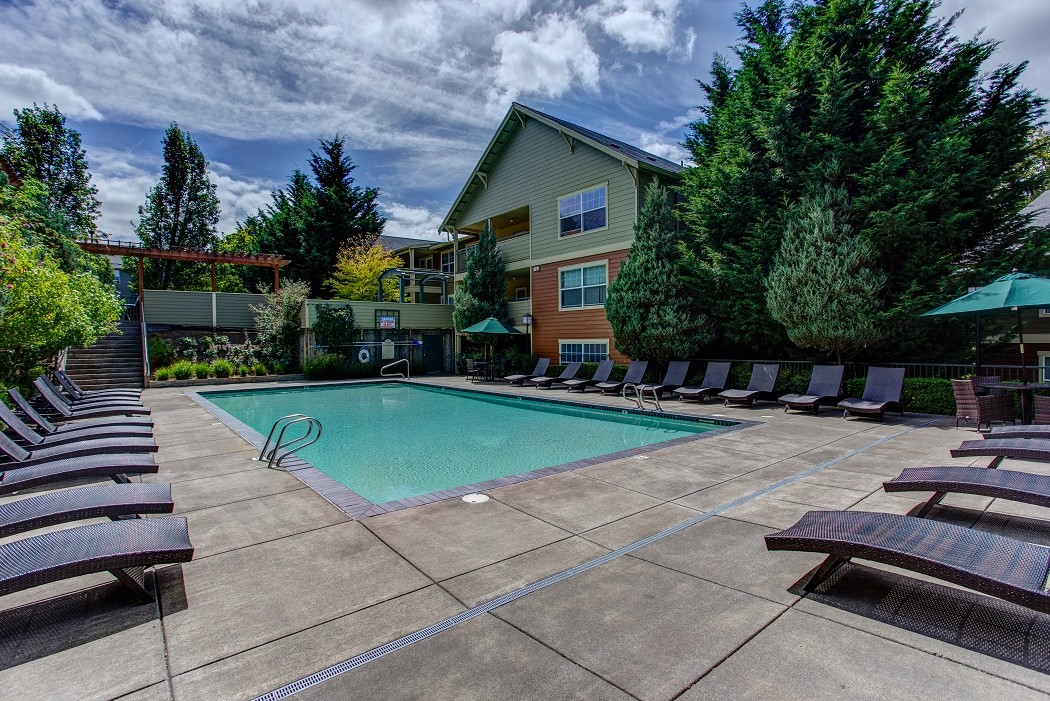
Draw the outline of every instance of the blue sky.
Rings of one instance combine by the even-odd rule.
[[[209,160],[222,205],[221,233],[269,201],[270,190],[283,186],[294,167],[307,168],[308,150],[338,132],[346,137],[359,184],[378,187],[389,234],[438,239],[438,225],[512,101],[516,100],[675,160],[687,157],[679,144],[701,98],[695,80],[706,78],[713,53],[727,53],[739,35],[732,16],[741,6],[736,0],[341,0],[40,0],[25,2],[0,1],[0,119],[10,122],[12,109],[43,101],[56,104],[81,134],[103,206],[100,227],[115,238],[130,238],[139,205],[159,175],[162,132],[172,120],[193,135]],[[1050,97],[1050,3],[1045,0],[943,0],[942,16],[966,8],[956,33],[967,37],[979,32],[1003,42],[995,62],[1031,61],[1024,84]]]

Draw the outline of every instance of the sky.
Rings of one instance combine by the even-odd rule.
[[[735,0],[38,0],[0,0],[0,120],[13,123],[12,110],[43,102],[56,105],[81,135],[102,206],[99,228],[115,239],[133,240],[137,211],[161,173],[161,138],[172,121],[191,134],[208,159],[221,204],[220,234],[234,231],[236,223],[266,204],[297,167],[307,172],[310,149],[318,150],[318,140],[341,134],[356,165],[357,184],[380,189],[378,201],[390,235],[440,239],[438,227],[513,100],[680,162],[688,157],[680,144],[702,98],[696,80],[706,80],[714,53],[729,54],[740,35],[732,15],[742,6]],[[960,37],[982,36],[1002,42],[993,63],[1031,62],[1022,84],[1050,98],[1050,0],[943,0],[938,13],[945,17],[965,8],[955,27]]]

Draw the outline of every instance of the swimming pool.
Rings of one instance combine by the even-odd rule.
[[[211,392],[200,393],[207,401],[265,436],[278,418],[297,412],[319,418],[325,430],[321,441],[296,453],[322,472],[374,504],[393,501],[687,437],[721,428],[717,424],[606,410],[510,396],[491,395],[408,383],[370,383],[276,390]]]

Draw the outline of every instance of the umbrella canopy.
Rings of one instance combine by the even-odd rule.
[[[1016,272],[1003,276],[986,286],[960,297],[921,315],[926,316],[975,313],[1031,308],[1039,308],[1050,307],[1050,279],[1036,276],[1028,273]]]
[[[517,329],[494,317],[490,317],[471,326],[461,330],[462,333],[497,334],[521,334],[522,332]]]

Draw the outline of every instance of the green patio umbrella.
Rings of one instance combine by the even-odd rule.
[[[973,313],[979,315],[984,312],[1010,310],[1016,312],[1021,358],[1021,377],[1023,382],[1026,375],[1022,322],[1020,312],[1024,309],[1050,307],[1050,279],[1015,271],[987,285],[920,315],[931,316]]]
[[[494,317],[491,316],[484,320],[461,330],[465,334],[484,334],[490,336],[520,334],[523,333],[517,329]],[[486,349],[490,348],[491,344],[486,344]],[[489,357],[489,353],[486,353],[486,357]]]

